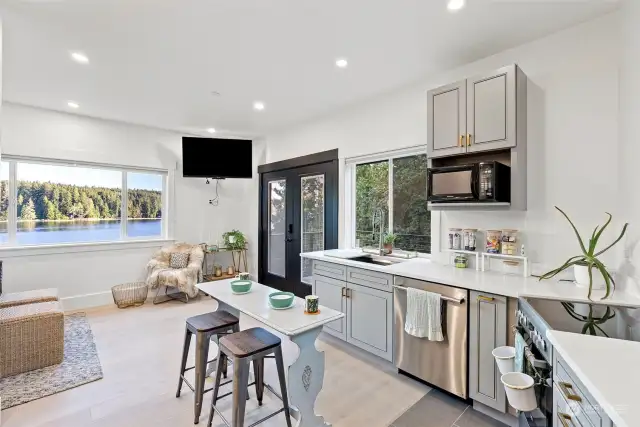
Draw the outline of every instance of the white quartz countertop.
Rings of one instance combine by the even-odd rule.
[[[383,266],[359,262],[327,255],[322,251],[302,253],[301,257],[376,271],[413,279],[426,281],[500,295],[511,297],[526,297],[577,302],[597,302],[604,296],[604,291],[594,291],[592,295],[592,301],[587,298],[587,289],[577,287],[573,283],[550,280],[540,281],[536,278],[502,274],[497,272],[488,271],[484,272],[471,269],[459,269],[452,266],[438,264],[423,258],[416,258],[397,263],[390,266]],[[636,308],[640,307],[640,297],[636,295],[617,290],[603,303],[607,305]],[[331,253],[336,254],[334,249]]]
[[[295,306],[289,309],[283,310],[271,309],[268,296],[274,292],[280,292],[275,289],[252,281],[252,287],[250,292],[245,294],[234,294],[229,283],[236,279],[227,279],[218,281],[201,283],[196,286],[205,293],[239,311],[255,319],[281,333],[288,336],[293,336],[346,316],[342,313],[321,305],[319,307],[319,314],[313,315],[308,315],[304,313],[305,304],[303,298],[295,297],[294,302]]]
[[[636,342],[557,331],[549,329],[547,337],[554,347],[554,351],[565,361],[588,390],[598,404],[606,413],[616,427],[640,427],[640,407],[637,388],[640,383],[640,370],[637,365],[640,360],[640,343]]]

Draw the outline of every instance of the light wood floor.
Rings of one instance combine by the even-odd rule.
[[[122,310],[110,307],[87,312],[95,338],[104,373],[104,379],[90,384],[6,410],[2,412],[2,427],[148,427],[185,427],[193,425],[193,393],[185,386],[181,398],[175,397],[185,317],[216,310],[216,302],[206,297],[187,305],[175,302],[154,306],[149,303],[141,307]],[[391,365],[357,351],[346,344],[323,338],[316,346],[326,352],[326,370],[324,388],[318,399],[316,410],[335,426],[387,426],[427,393],[429,388],[396,374]],[[247,423],[251,423],[279,407],[277,401],[265,392],[265,406],[257,409],[254,397],[247,404]],[[280,414],[267,422],[265,426],[286,426]],[[200,425],[206,426],[210,393],[206,397],[207,407],[203,409]],[[223,408],[230,408],[231,401],[228,397],[222,402]],[[246,327],[251,322],[241,317],[241,326]],[[223,425],[217,416],[213,425]],[[225,414],[230,418],[230,409]]]

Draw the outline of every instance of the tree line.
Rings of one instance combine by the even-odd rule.
[[[18,219],[26,221],[43,220],[99,219],[118,219],[121,215],[121,189],[115,188],[70,185],[47,182],[17,181],[17,211]],[[128,218],[161,218],[161,191],[139,190],[128,190]],[[7,220],[9,202],[8,195],[8,182],[4,181],[0,184],[0,220]]]

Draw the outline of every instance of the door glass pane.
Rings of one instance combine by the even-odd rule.
[[[9,196],[9,162],[0,162],[0,243],[6,243],[8,240],[8,218]]]
[[[424,253],[430,253],[431,216],[427,206],[426,194],[427,176],[427,155],[416,155],[407,157],[393,159],[393,230],[397,237],[395,247],[399,249]]]
[[[122,182],[122,172],[109,169],[17,162],[17,243],[21,245],[49,244],[79,242],[110,241],[119,240],[121,236],[120,213]]]
[[[285,278],[286,246],[286,215],[285,202],[286,180],[279,180],[277,181],[270,181],[268,185],[269,197],[269,226],[268,249],[268,272]]]
[[[301,240],[301,252],[308,252],[319,251],[324,249],[324,201],[325,197],[324,190],[324,175],[301,177]],[[304,258],[301,261],[301,281],[305,283],[311,284],[312,268],[312,260]]]
[[[164,175],[159,174],[147,173],[127,172],[127,237],[162,237],[162,194]]]
[[[389,163],[386,159],[385,161],[365,164],[356,165],[356,238],[360,243],[360,247],[377,247],[379,243],[378,237],[379,227],[378,223],[376,223],[374,234],[373,217],[374,212],[378,209],[382,209],[384,213],[384,218],[383,225],[386,231],[389,215]]]

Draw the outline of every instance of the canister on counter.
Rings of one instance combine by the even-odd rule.
[[[455,267],[458,268],[467,268],[468,264],[468,260],[466,255],[462,254],[457,254],[454,261],[455,263]]]
[[[488,253],[499,254],[501,245],[501,230],[487,230],[486,243],[486,252]]]
[[[504,229],[506,230],[502,230],[501,241],[501,253],[504,255],[517,255],[517,238],[518,230]]]
[[[450,228],[449,230],[448,237],[449,243],[448,247],[449,249],[458,250],[462,249],[462,230],[459,228]]]
[[[464,250],[471,251],[475,251],[476,249],[476,238],[477,230],[475,229],[465,229],[464,231],[463,229],[464,243]]]

